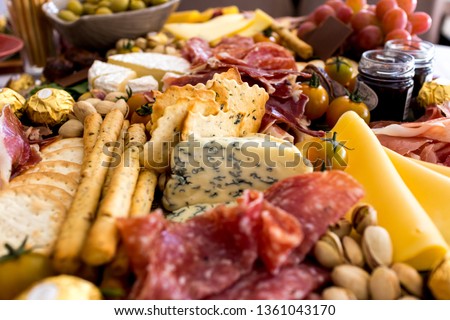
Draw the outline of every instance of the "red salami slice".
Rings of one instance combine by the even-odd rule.
[[[272,70],[275,69],[293,70],[296,71],[297,69],[296,63],[293,56],[288,50],[281,46],[277,44],[269,42],[260,42],[255,44],[251,50],[246,54],[243,60],[249,65],[255,67]]]
[[[233,286],[227,290],[217,295],[210,297],[210,299],[227,300],[245,299],[246,300],[281,300],[302,299],[306,298],[309,294],[326,283],[329,278],[329,273],[325,270],[319,267],[309,264],[304,264],[287,267],[282,268],[278,274],[272,275],[263,270],[255,270],[249,275],[243,278]]]
[[[302,243],[296,250],[296,258],[301,262],[314,245],[314,244],[326,231],[329,225],[335,223],[354,205],[364,196],[364,192],[360,184],[348,174],[342,171],[337,171],[316,172],[288,178],[273,185],[265,192],[265,198],[274,205],[295,216],[299,221],[302,226],[305,237]]]
[[[252,270],[254,264],[259,256],[270,271],[276,271],[302,239],[301,228],[297,220],[291,215],[264,202],[262,193],[255,191],[247,191],[236,207],[229,208],[220,206],[205,214],[194,218],[182,224],[164,221],[162,214],[158,212],[147,217],[120,221],[119,226],[127,251],[131,258],[133,268],[137,268],[137,283],[133,291],[133,298],[142,299],[200,299],[223,291]],[[145,273],[142,267],[146,261]]]
[[[233,36],[228,38],[223,38],[217,46],[213,48],[213,55],[222,54],[226,54],[231,56],[237,59],[243,59],[248,52],[254,47],[255,43],[252,37]]]

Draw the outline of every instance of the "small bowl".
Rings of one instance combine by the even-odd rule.
[[[45,14],[55,28],[65,40],[77,47],[86,49],[97,50],[104,50],[113,48],[117,40],[124,38],[136,38],[152,31],[159,31],[163,26],[170,14],[178,7],[180,0],[169,0],[165,3],[143,9],[116,13],[105,15],[85,15],[73,22],[68,22],[63,20],[58,17],[59,10],[66,8],[67,0],[51,0],[43,5],[42,7]]]
[[[0,34],[0,61],[5,59],[20,51],[23,47],[24,43],[21,39],[14,36],[7,35],[3,34]]]

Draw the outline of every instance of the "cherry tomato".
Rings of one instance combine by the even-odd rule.
[[[138,123],[143,123],[145,126],[151,119],[152,109],[152,105],[150,104],[144,104],[144,105],[134,111],[131,117],[130,122],[131,124]]]
[[[325,66],[325,70],[328,75],[334,80],[338,82],[344,86],[346,86],[350,80],[353,76],[354,72],[352,64],[349,60],[343,57],[337,56],[338,57],[333,57],[327,60]]]
[[[128,119],[131,120],[132,115],[134,114],[135,110],[150,102],[147,95],[143,93],[136,93],[134,94],[133,94],[128,98],[127,103],[129,107]]]
[[[310,161],[315,171],[332,170],[343,170],[347,167],[348,159],[347,149],[344,144],[336,139],[338,133],[334,132],[328,132],[324,138],[316,138],[314,137],[307,139],[296,145],[302,153],[304,157]]]
[[[15,249],[8,245],[5,245],[8,250],[8,254],[4,256],[0,257],[0,300],[5,299],[13,299],[35,282],[49,276],[53,275],[53,272],[49,258],[41,254],[35,253],[30,250],[25,249],[26,239],[19,248]]]
[[[306,105],[305,110],[305,114],[308,119],[313,120],[320,118],[326,111],[328,107],[329,103],[329,97],[326,89],[321,86],[318,76],[314,73],[310,81],[301,84],[301,87],[305,95],[308,96],[309,100]]]
[[[353,111],[357,113],[367,124],[370,122],[370,112],[366,104],[359,98],[357,93],[355,94],[352,93],[350,96],[342,96],[335,99],[331,102],[326,115],[326,122],[330,128],[334,127],[341,115],[348,111]]]

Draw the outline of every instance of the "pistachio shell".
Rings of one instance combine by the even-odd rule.
[[[362,239],[362,249],[365,259],[367,263],[371,269],[375,269],[376,267],[381,265],[386,266],[390,266],[392,262],[393,256],[393,248],[390,236],[386,229],[382,227],[378,226],[368,226],[365,230]]]
[[[399,298],[401,294],[400,282],[395,272],[387,267],[383,266],[378,266],[373,272],[370,278],[369,283],[370,294],[373,300],[394,300]]]
[[[429,278],[428,285],[434,297],[438,299],[445,300],[450,300],[450,257],[448,257],[441,261],[441,262],[438,266],[434,268]]]
[[[122,99],[120,99],[115,102],[113,109],[119,109],[121,111],[125,118],[128,116],[129,111],[129,107],[126,101]]]
[[[117,102],[119,99],[123,99],[122,100],[127,98],[127,94],[122,92],[116,91],[118,92],[111,92],[109,93],[105,96],[104,100],[113,102]]]
[[[375,209],[370,205],[364,204],[354,208],[351,219],[353,227],[358,233],[362,235],[365,229],[369,226],[373,226],[377,225],[377,213]]]
[[[352,230],[352,226],[351,222],[346,219],[340,219],[337,223],[333,225],[329,228],[331,232],[335,233],[339,238],[343,238],[345,236],[351,235],[350,234]]]
[[[98,103],[102,101],[103,100],[101,100],[97,98],[89,98],[85,100],[83,100],[89,103],[93,106],[95,107]]]
[[[104,116],[108,113],[114,108],[115,104],[114,102],[108,101],[99,101],[95,106],[95,108],[99,114],[100,113],[103,117]]]
[[[75,119],[71,119],[64,123],[59,129],[58,133],[64,138],[80,137],[83,135],[84,127],[82,123],[79,120]]]
[[[79,101],[74,104],[73,111],[77,119],[82,123],[84,123],[84,120],[86,116],[92,113],[96,113],[97,112],[94,106],[93,105],[86,101]]]
[[[359,245],[354,239],[349,236],[344,236],[342,240],[342,243],[344,251],[344,255],[348,262],[353,265],[360,267],[364,267],[364,258],[361,247]]]
[[[346,264],[335,267],[331,274],[332,282],[337,286],[345,288],[353,292],[357,299],[364,300],[369,298],[369,283],[370,275],[366,271],[361,268],[351,265],[347,265]]]
[[[325,289],[322,293],[322,298],[325,300],[356,300],[356,297],[353,292],[348,289],[340,287],[334,286]]]
[[[408,293],[413,295],[417,297],[422,297],[423,293],[423,279],[419,272],[415,269],[409,265],[404,263],[394,263],[391,268],[397,275],[399,279],[401,285]]]
[[[333,268],[345,262],[342,254],[333,247],[327,242],[322,240],[319,240],[314,247],[314,255],[318,262],[323,266],[327,268]]]

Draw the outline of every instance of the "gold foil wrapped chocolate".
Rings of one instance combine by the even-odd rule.
[[[19,117],[21,117],[23,113],[25,107],[26,99],[14,90],[7,88],[1,88],[0,91],[0,112],[6,105],[10,106],[12,111]]]
[[[438,79],[428,82],[424,84],[419,92],[417,99],[419,103],[422,107],[426,107],[433,104],[441,104],[447,101],[450,101],[450,81],[442,78],[438,78]]]
[[[70,112],[72,111],[75,101],[69,93],[63,90],[51,88],[44,88],[35,93],[34,95],[29,98],[26,109],[26,113],[29,119],[35,124],[52,126],[60,124],[66,121]]]

